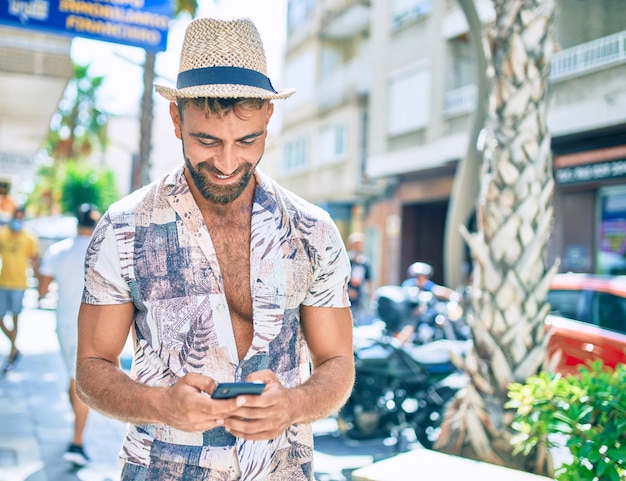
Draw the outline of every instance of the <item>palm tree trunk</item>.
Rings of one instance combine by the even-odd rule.
[[[150,182],[151,158],[151,146],[152,128],[154,101],[153,96],[153,85],[155,78],[155,69],[156,53],[152,52],[146,51],[143,73],[143,92],[141,102],[139,152],[137,165],[133,172],[132,179],[132,191]]]
[[[482,153],[481,184],[477,209],[477,232],[471,234],[465,230],[464,236],[470,247],[474,261],[472,291],[473,316],[471,320],[474,348],[468,357],[456,361],[469,375],[470,383],[454,400],[446,414],[435,449],[471,458],[533,472],[552,474],[551,459],[548,452],[534,452],[531,457],[513,456],[511,442],[513,413],[504,409],[510,382],[522,382],[545,364],[547,337],[543,323],[549,310],[546,296],[556,265],[546,267],[545,256],[553,215],[552,200],[554,187],[550,138],[546,123],[550,60],[554,48],[553,31],[554,0],[495,0],[496,21],[487,29],[487,65],[486,78],[488,95],[487,118],[479,140],[479,149]]]

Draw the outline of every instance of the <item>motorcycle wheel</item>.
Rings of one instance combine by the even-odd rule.
[[[425,449],[431,449],[439,436],[441,422],[443,415],[435,405],[426,407],[420,422],[414,427],[416,438]]]
[[[448,404],[458,390],[446,387],[442,389],[437,390],[437,397],[444,402],[441,404],[432,400],[426,403],[426,405],[420,408],[418,416],[414,423],[414,429],[417,440],[427,449],[431,449],[439,436],[441,424]]]

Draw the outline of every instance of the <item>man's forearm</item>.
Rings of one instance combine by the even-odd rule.
[[[102,359],[88,359],[81,362],[77,370],[77,390],[80,398],[89,406],[105,415],[133,424],[146,424],[157,422],[157,400],[165,388],[151,387],[135,382],[117,366],[110,362]]]
[[[345,404],[351,393],[355,375],[353,358],[337,357],[328,360],[315,369],[311,377],[304,383],[293,390],[291,403],[294,408],[294,416],[293,423],[309,423],[326,417],[336,412]]]

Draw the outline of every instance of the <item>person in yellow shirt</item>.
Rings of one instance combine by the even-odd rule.
[[[23,298],[27,285],[29,262],[33,270],[33,275],[37,275],[39,251],[37,238],[23,230],[23,224],[25,213],[23,207],[15,210],[10,223],[0,229],[0,258],[2,265],[0,272],[0,328],[10,341],[10,352],[2,369],[3,374],[11,370],[21,354],[16,346],[16,340],[18,329],[18,318],[22,310]],[[5,317],[10,311],[12,315],[12,325],[10,329],[5,321]]]

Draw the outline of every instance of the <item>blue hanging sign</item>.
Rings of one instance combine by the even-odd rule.
[[[139,47],[149,51],[164,51],[166,47],[169,21],[172,15],[172,0],[0,0],[0,23],[16,27],[71,36],[76,36]]]

